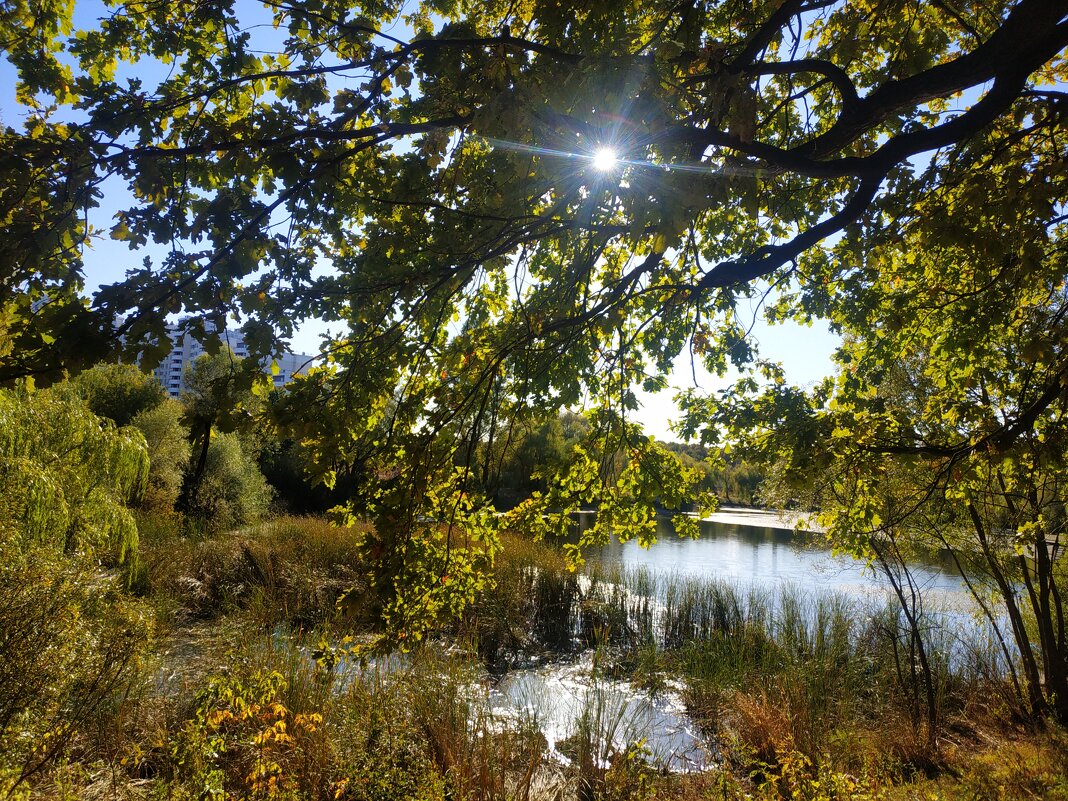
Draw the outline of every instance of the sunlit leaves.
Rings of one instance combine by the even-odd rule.
[[[807,145],[834,127],[869,86],[919,73],[993,36],[1003,14],[974,11],[966,15],[886,1],[870,7],[814,8],[799,25],[764,28],[776,4],[699,6],[681,12],[658,4],[608,3],[578,8],[482,2],[464,18],[452,4],[386,5],[355,9],[339,3],[253,8],[230,3],[127,5],[102,18],[94,29],[71,33],[69,4],[13,6],[4,17],[27,91],[78,107],[90,153],[49,154],[73,186],[69,164],[123,177],[139,202],[122,213],[115,237],[136,247],[152,242],[187,252],[186,268],[138,281],[138,317],[170,311],[177,283],[186,309],[203,309],[220,302],[270,324],[311,314],[341,318],[347,313],[333,276],[312,278],[316,265],[330,265],[351,297],[408,281],[412,292],[465,292],[486,265],[531,265],[512,276],[530,292],[565,276],[562,288],[587,297],[579,320],[629,305],[635,326],[648,322],[661,307],[684,327],[716,309],[707,287],[685,296],[653,288],[626,269],[597,276],[596,264],[613,247],[641,256],[689,251],[689,271],[672,282],[682,291],[720,267],[728,284],[733,261],[762,257],[765,249],[811,225],[853,189],[852,182],[792,174],[795,161],[775,162],[775,147],[810,156]],[[853,159],[908,128],[937,120],[924,107],[905,104],[888,115],[873,114],[820,157]],[[222,282],[250,285],[249,276],[269,269],[291,292],[268,293],[267,304],[211,285],[223,262]],[[620,170],[600,175],[587,164],[596,147],[613,147],[622,157]],[[172,64],[162,78],[126,77],[138,61]],[[416,34],[408,41],[385,32],[403,12]],[[65,221],[93,195],[75,193],[58,212]],[[41,103],[33,125],[50,126],[54,111]],[[956,94],[949,88],[930,99],[941,111]],[[365,255],[351,243],[365,228],[369,234]],[[746,48],[751,36],[762,36],[760,49]],[[439,281],[442,270],[455,271],[456,281]],[[1044,64],[1041,81],[1058,67]]]
[[[684,466],[677,457],[641,434],[637,427],[618,418],[613,412],[604,410],[591,417],[592,426],[583,443],[575,448],[563,469],[547,477],[549,484],[546,493],[538,493],[508,514],[504,523],[543,537],[558,537],[570,529],[573,514],[586,508],[599,511],[593,523],[583,530],[578,547],[570,551],[570,560],[581,565],[583,548],[596,544],[604,544],[614,537],[622,541],[636,539],[645,547],[655,541],[657,506],[675,511],[695,501],[698,517],[715,509],[715,500],[696,492],[702,476],[697,470]],[[686,515],[676,515],[681,525],[680,536],[693,535],[694,524]]]

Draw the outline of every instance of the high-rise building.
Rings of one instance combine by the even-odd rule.
[[[180,324],[169,324],[167,329],[172,345],[170,352],[152,372],[172,398],[177,398],[185,388],[185,376],[195,360],[206,352],[203,344],[188,332],[183,332]],[[278,367],[278,372],[271,377],[276,387],[284,386],[296,375],[304,372],[312,363],[313,356],[285,352],[274,360]],[[248,357],[248,349],[240,332],[225,330],[219,333],[222,342],[240,358]],[[271,359],[263,363],[264,374],[270,374]]]

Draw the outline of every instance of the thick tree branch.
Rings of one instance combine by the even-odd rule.
[[[742,69],[743,73],[750,75],[790,75],[812,73],[824,76],[838,91],[845,106],[849,108],[858,103],[860,99],[855,86],[847,72],[830,61],[814,58],[807,58],[781,62],[756,62]]]
[[[1063,22],[1068,6],[1066,0],[1021,0],[1010,12],[1004,23],[986,42],[957,58],[905,78],[886,82],[875,89],[850,108],[844,109],[837,122],[825,133],[798,148],[799,153],[817,160],[837,152],[891,117],[937,98],[947,97],[1003,76],[1011,83],[1020,82],[1068,46],[1068,24]]]
[[[867,209],[876,194],[883,179],[883,176],[865,178],[850,198],[837,213],[804,230],[788,242],[781,245],[768,246],[745,258],[721,262],[710,269],[695,286],[694,291],[698,294],[713,288],[726,287],[763,278],[786,264],[823,239],[839,231],[846,225],[856,220]]]

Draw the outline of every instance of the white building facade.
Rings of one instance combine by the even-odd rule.
[[[185,389],[185,378],[194,361],[206,352],[203,344],[190,334],[182,332],[180,324],[169,324],[167,329],[172,345],[171,351],[152,372],[172,398],[178,398]],[[274,360],[278,367],[278,373],[271,376],[275,387],[282,387],[296,375],[305,372],[312,363],[313,356],[285,352]],[[248,349],[240,332],[227,330],[220,333],[221,340],[237,357],[248,358]],[[264,374],[270,375],[271,360],[266,360],[263,365]]]

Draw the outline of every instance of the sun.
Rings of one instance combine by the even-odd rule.
[[[602,147],[595,151],[591,157],[592,165],[597,171],[608,171],[614,168],[618,162],[618,157],[616,151],[609,147]]]

